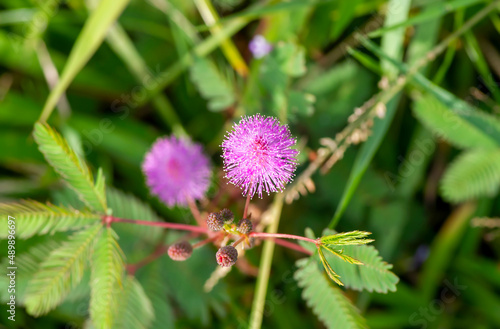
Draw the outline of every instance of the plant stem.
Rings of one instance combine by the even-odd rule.
[[[203,220],[202,220],[200,212],[197,206],[195,201],[192,198],[188,197],[187,196],[187,200],[189,208],[193,216],[198,224],[198,226],[203,227]]]
[[[152,254],[151,254],[140,261],[134,264],[131,264],[127,265],[127,271],[130,275],[134,275],[137,270],[142,267],[146,265],[160,257],[168,251],[168,246],[162,244],[157,247]]]
[[[193,244],[192,248],[195,249],[199,248],[200,247],[217,239],[222,235],[220,234],[218,234],[211,237]]]
[[[297,244],[284,240],[276,238],[274,240],[275,243],[287,248],[306,254],[311,255],[314,253],[310,251]]]
[[[275,244],[273,240],[266,240],[263,247],[262,256],[259,268],[259,272],[256,285],[256,290],[251,311],[249,329],[260,329],[261,327],[263,316],[263,311],[265,304],[265,300],[269,278],[274,248]],[[271,234],[276,233],[279,225],[280,216],[283,205],[283,196],[279,193],[275,198],[273,205],[274,218],[267,231]]]
[[[245,240],[245,238],[247,237],[243,236],[241,237],[237,240],[234,242],[233,242],[232,246],[235,247],[240,243]]]
[[[243,218],[247,218],[248,209],[250,202],[251,197],[250,196],[250,192],[248,192],[246,200],[245,205],[243,216]]]
[[[164,222],[156,222],[141,220],[137,220],[120,218],[111,216],[105,216],[104,221],[107,223],[120,222],[125,223],[129,223],[148,226],[160,227],[173,229],[178,230],[183,230],[188,231],[205,234],[209,234],[208,233],[207,229],[202,227],[192,225]]]
[[[312,239],[305,237],[294,235],[289,234],[273,233],[257,232],[253,232],[249,234],[250,237],[271,238],[279,238],[290,239],[301,240],[317,244],[319,240],[316,239]]]

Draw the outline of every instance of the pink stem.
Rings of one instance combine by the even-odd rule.
[[[275,243],[287,248],[301,252],[306,254],[310,255],[314,254],[312,252],[306,249],[301,246],[291,242],[285,240],[279,239],[274,239]]]
[[[192,245],[193,249],[199,248],[200,247],[217,239],[222,235],[218,234],[214,236],[198,242]]]
[[[141,220],[137,220],[120,218],[111,216],[106,216],[105,220],[104,218],[105,223],[120,222],[127,223],[131,223],[141,225],[159,227],[168,228],[178,230],[182,230],[194,232],[207,234],[208,233],[207,229],[202,227],[191,225],[166,222],[156,222]]]
[[[309,242],[316,244],[318,244],[319,241],[316,239],[312,239],[300,236],[293,235],[287,234],[273,233],[257,232],[253,232],[249,234],[250,237],[271,238],[279,238],[290,239],[301,240]]]
[[[192,198],[188,197],[187,200],[189,208],[192,214],[199,226],[203,227],[203,220],[202,220],[200,212],[197,206],[195,201]]]
[[[127,265],[127,270],[130,275],[134,275],[137,270],[138,269],[150,263],[160,257],[168,251],[168,247],[163,245],[158,247],[157,247],[154,252],[140,261],[134,264],[131,264]]]
[[[235,247],[240,243],[245,240],[245,238],[247,237],[243,236],[242,237],[234,242],[233,242],[232,246]]]
[[[243,218],[247,218],[248,209],[250,202],[251,197],[250,196],[250,190],[247,195],[244,211],[243,216]]]

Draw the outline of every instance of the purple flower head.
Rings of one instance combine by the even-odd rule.
[[[242,118],[240,122],[234,125],[232,131],[227,133],[221,146],[223,150],[224,168],[227,177],[231,183],[242,188],[245,194],[253,195],[257,192],[262,199],[262,191],[271,192],[282,191],[285,185],[292,180],[297,163],[296,158],[298,151],[292,148],[296,143],[296,139],[292,137],[287,125],[281,125],[275,117],[265,117],[258,114],[253,116]]]
[[[146,182],[152,193],[157,196],[170,207],[177,205],[182,206],[186,206],[189,199],[196,200],[201,199],[205,194],[209,186],[211,173],[209,159],[204,155],[201,145],[190,141],[189,139],[179,139],[174,136],[163,138],[159,138],[153,145],[151,149],[146,155],[142,167],[146,177]]]
[[[249,49],[253,56],[255,58],[259,59],[270,53],[273,47],[262,35],[255,35],[249,44]]]

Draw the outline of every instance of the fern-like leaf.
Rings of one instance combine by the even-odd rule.
[[[219,111],[224,110],[235,103],[235,92],[232,87],[232,84],[222,75],[214,64],[208,60],[203,58],[197,58],[190,70],[190,75],[191,79],[198,89],[200,93],[208,102],[208,108],[212,111]]]
[[[98,329],[108,329],[113,328],[114,319],[114,314],[116,314],[118,302],[118,297],[122,288],[122,278],[124,267],[124,256],[117,242],[115,232],[110,228],[106,228],[98,239],[94,251],[92,258],[91,286],[90,313],[93,325]]]
[[[61,242],[57,239],[45,241],[32,245],[27,251],[16,254],[15,265],[17,267],[16,274],[16,302],[24,304],[26,289],[29,281],[39,269],[41,263],[47,258],[50,253],[61,245]],[[7,289],[0,289],[0,302],[6,302],[10,299],[10,295]],[[9,284],[10,278],[4,275],[0,277],[0,287],[7,287]],[[6,268],[12,266],[7,263],[10,261],[7,257],[0,264],[1,268]]]
[[[89,226],[100,220],[100,216],[87,211],[81,211],[69,208],[59,207],[49,203],[45,204],[35,201],[27,200],[16,203],[0,204],[0,215],[5,216],[10,216],[15,218],[16,226],[16,238],[25,239],[37,234],[44,234],[79,229]],[[6,238],[8,235],[8,225],[0,225],[0,238]]]
[[[118,298],[119,302],[117,309],[116,322],[113,326],[113,328],[120,329],[148,329],[154,317],[153,306],[140,283],[132,276],[128,276],[124,279],[123,288]]]
[[[467,152],[461,155],[454,161],[446,172],[441,182],[441,192],[444,198],[452,202],[459,202],[482,196],[494,196],[498,191],[500,187],[500,149],[492,151],[486,150],[477,150]]]
[[[375,241],[371,239],[365,239],[368,235],[372,234],[370,232],[358,231],[349,231],[351,232],[346,232],[323,236],[320,240],[322,244],[337,245],[339,246],[344,245],[356,245],[367,244]]]
[[[155,317],[150,329],[156,329],[171,328],[175,327],[174,322],[175,318],[171,307],[169,303],[168,293],[168,289],[164,280],[162,280],[158,271],[160,267],[160,263],[150,264],[149,268],[154,267],[154,271],[150,270],[146,272],[143,280],[145,292],[150,299],[153,305]]]
[[[28,285],[25,304],[28,313],[37,316],[44,314],[56,307],[64,298],[69,292],[73,288],[80,282],[95,240],[102,228],[102,224],[98,224],[88,229],[75,233],[60,247],[54,250],[44,262],[40,266],[40,268]]]
[[[107,188],[106,194],[107,194],[108,207],[112,209],[114,216],[132,219],[151,221],[159,222],[163,221],[154,211],[149,205],[134,196],[113,188]],[[142,225],[135,225],[116,223],[115,226],[121,230],[126,230],[131,233],[145,237],[150,241],[156,241],[162,233],[161,231],[154,227]]]
[[[389,270],[393,266],[383,261],[378,252],[373,246],[368,246],[364,245],[358,246],[348,245],[342,247],[342,250],[336,250],[331,254],[329,253],[325,254],[326,260],[339,276],[345,286],[355,290],[362,290],[375,291],[381,293],[386,293],[389,291],[396,291],[396,285],[399,280],[397,276]],[[349,260],[346,261],[345,256],[347,256]],[[363,265],[358,265],[360,261]]]
[[[328,278],[324,276],[317,266],[317,263],[308,259],[301,259],[296,263],[299,268],[294,276],[297,281],[299,286],[303,288],[302,296],[306,300],[308,305],[318,317],[325,325],[328,329],[352,329],[367,328],[365,321],[359,313],[355,306],[344,295],[339,287],[333,285]]]
[[[414,103],[413,112],[422,124],[439,137],[444,139],[459,148],[487,148],[489,149],[499,147],[495,139],[470,121],[470,118],[463,118],[459,115],[451,110],[445,107],[442,103],[432,96],[426,95]]]
[[[106,200],[104,192],[104,176],[99,171],[95,185],[92,174],[84,162],[70,147],[63,137],[47,124],[36,123],[33,135],[39,147],[40,151],[44,154],[45,158],[60,176],[67,182],[70,187],[76,191],[80,198],[86,205],[92,209],[102,212],[106,212]]]

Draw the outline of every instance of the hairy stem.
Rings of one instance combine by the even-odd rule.
[[[240,237],[239,239],[234,242],[233,242],[232,246],[235,247],[247,238],[244,236]]]
[[[249,203],[250,205],[250,198],[251,200],[250,192],[248,192],[246,200],[244,209],[243,218],[247,218]]]
[[[310,251],[295,243],[284,240],[277,238],[275,238],[274,241],[275,243],[287,248],[290,249],[309,255],[311,255],[314,253]]]
[[[202,247],[204,245],[216,240],[221,237],[221,234],[218,234],[211,237],[193,244],[193,249],[196,249]]]
[[[290,239],[301,240],[317,244],[319,240],[317,239],[312,239],[305,237],[294,235],[289,234],[273,233],[257,232],[253,232],[249,234],[250,237],[269,238],[279,238]]]
[[[130,275],[134,275],[137,270],[142,267],[150,263],[160,257],[168,251],[168,246],[162,244],[157,247],[151,254],[140,261],[134,264],[130,264],[126,266],[127,271]]]
[[[130,223],[140,225],[159,227],[167,228],[171,229],[188,231],[205,234],[209,234],[208,233],[207,229],[202,227],[192,225],[164,222],[156,222],[141,220],[126,219],[112,216],[104,216],[103,221],[110,224],[114,222]]]
[[[201,215],[196,203],[192,198],[188,197],[187,196],[187,200],[189,208],[198,225],[201,227],[203,227],[203,220],[201,217]]]

